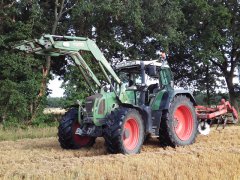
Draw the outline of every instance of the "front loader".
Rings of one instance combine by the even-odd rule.
[[[175,90],[173,87],[173,80],[170,68],[164,58],[158,60],[142,61],[138,60],[128,61],[123,61],[112,68],[94,41],[87,38],[82,37],[47,35],[43,35],[40,39],[36,39],[31,41],[26,41],[13,48],[29,53],[33,53],[46,56],[68,56],[79,69],[83,77],[92,91],[92,95],[88,97],[82,102],[78,101],[78,105],[72,108],[63,116],[58,129],[58,136],[61,147],[65,149],[75,149],[92,146],[97,137],[104,137],[107,150],[111,153],[115,153],[132,154],[139,153],[144,140],[150,135],[159,137],[160,143],[172,146],[182,146],[192,144],[195,140],[197,132],[197,118],[194,107],[196,104],[192,94],[186,90]],[[82,56],[82,54],[87,51],[93,55],[96,66],[98,66],[105,78],[106,86],[99,80]]]

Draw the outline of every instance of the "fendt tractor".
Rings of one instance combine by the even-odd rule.
[[[160,143],[174,147],[192,144],[195,140],[197,133],[198,120],[194,107],[196,103],[191,93],[186,90],[175,90],[173,87],[173,79],[171,71],[165,58],[161,58],[157,60],[142,61],[138,60],[126,61],[119,62],[113,69],[93,40],[83,37],[44,35],[39,39],[29,41],[25,41],[13,48],[29,53],[33,53],[46,56],[68,56],[78,68],[93,94],[85,99],[83,102],[78,101],[77,106],[71,107],[63,117],[58,128],[58,136],[61,147],[65,149],[75,149],[93,146],[97,137],[103,137],[108,152],[113,153],[134,154],[140,152],[143,143],[149,135],[159,137]],[[84,59],[82,55],[86,51],[92,54],[95,62],[99,67],[105,78],[104,83],[96,76]]]

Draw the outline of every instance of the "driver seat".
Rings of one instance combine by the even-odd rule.
[[[159,89],[159,85],[157,82],[156,84],[152,84],[148,86],[145,97],[145,104],[148,105],[149,105],[150,101],[153,96]]]

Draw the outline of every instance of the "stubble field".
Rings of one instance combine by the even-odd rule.
[[[158,139],[154,138],[149,140],[149,142],[144,144],[141,154],[133,155],[124,155],[120,154],[112,155],[108,154],[104,146],[104,140],[99,138],[94,146],[90,149],[72,150],[65,150],[61,149],[56,137],[45,138],[25,139],[14,141],[0,141],[0,179],[110,179],[181,179],[240,179],[240,126],[230,126],[220,131],[213,128],[209,136],[198,136],[195,144],[186,147],[170,148],[171,147],[164,148],[160,147]]]

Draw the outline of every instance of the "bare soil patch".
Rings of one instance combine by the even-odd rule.
[[[4,141],[0,142],[0,179],[145,179],[236,179],[240,179],[240,126],[228,126],[224,130],[218,131],[213,128],[209,136],[198,136],[196,143],[190,146],[173,148],[168,147],[164,148],[160,147],[158,139],[156,138],[151,139],[143,146],[141,154],[133,155],[124,155],[120,154],[112,155],[107,153],[104,144],[103,138],[98,138],[96,143],[92,148],[76,150],[64,150],[60,147],[56,137],[35,139],[25,139],[14,141]]]

